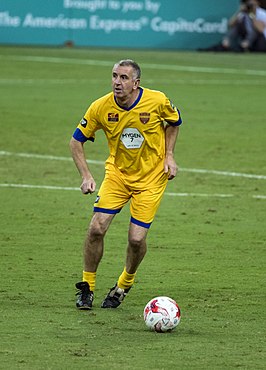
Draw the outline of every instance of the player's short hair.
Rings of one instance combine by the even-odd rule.
[[[130,59],[126,59],[122,60],[118,61],[120,62],[115,63],[115,66],[131,66],[133,69],[135,73],[133,74],[135,75],[134,78],[136,79],[140,79],[141,75],[141,70],[139,65],[134,61]]]

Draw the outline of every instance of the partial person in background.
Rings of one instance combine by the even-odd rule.
[[[266,51],[266,11],[259,6],[259,2],[256,0],[249,0],[245,1],[242,1],[238,12],[231,17],[228,24],[229,28],[228,34],[226,36],[222,41],[222,45],[225,49],[229,49],[238,51],[256,51],[261,52]]]
[[[259,1],[255,0],[242,0],[238,10],[230,19],[228,23],[228,31],[226,35],[220,43],[205,49],[202,48],[198,51],[216,51],[220,52],[227,51],[243,52],[247,51],[254,52],[266,52],[266,10],[259,6]]]

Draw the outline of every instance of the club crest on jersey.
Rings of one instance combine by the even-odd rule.
[[[84,118],[82,118],[82,121],[81,119],[80,123],[84,128],[87,126],[87,120]]]
[[[108,122],[118,122],[119,120],[119,114],[117,113],[108,113]]]
[[[146,124],[150,119],[150,113],[146,112],[142,112],[144,113],[139,113],[139,117],[141,122],[144,124]]]

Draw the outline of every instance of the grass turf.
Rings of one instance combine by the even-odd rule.
[[[265,196],[265,118],[266,108],[261,99],[265,91],[266,76],[264,55],[222,54],[125,50],[24,48],[0,47],[1,129],[0,146],[1,254],[1,332],[0,367],[4,369],[81,369],[89,367],[97,369],[171,369],[263,369],[265,365],[264,333],[265,309],[265,201],[261,196]],[[106,311],[98,307],[123,268],[129,213],[128,206],[115,218],[106,238],[105,254],[98,272],[94,310],[88,313],[75,311],[74,283],[81,278],[82,262],[82,245],[88,221],[91,215],[94,196],[82,196],[78,191],[11,187],[8,183],[40,186],[79,187],[80,180],[69,154],[68,143],[71,135],[90,102],[110,90],[111,67],[114,61],[131,56],[143,66],[142,86],[163,90],[180,109],[184,121],[176,148],[176,158],[181,168],[178,177],[170,183],[148,237],[148,253],[139,269],[135,286],[119,309]],[[157,295],[170,295],[181,306],[182,318],[179,327],[171,333],[163,334],[151,333],[145,327],[142,317],[143,309],[148,300]],[[104,161],[108,152],[104,137],[100,132],[94,144],[87,143],[88,159]],[[103,175],[103,164],[89,164],[99,185]],[[213,170],[259,175],[263,178],[214,174]],[[35,154],[62,157],[61,160],[36,158]],[[168,193],[189,193],[191,196],[172,196]],[[191,169],[204,169],[211,172],[192,172]],[[31,158],[17,153],[33,154]],[[222,198],[219,194],[231,195]]]

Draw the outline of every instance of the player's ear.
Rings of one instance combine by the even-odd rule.
[[[139,87],[140,83],[140,79],[136,79],[134,82],[134,88],[137,89]]]

